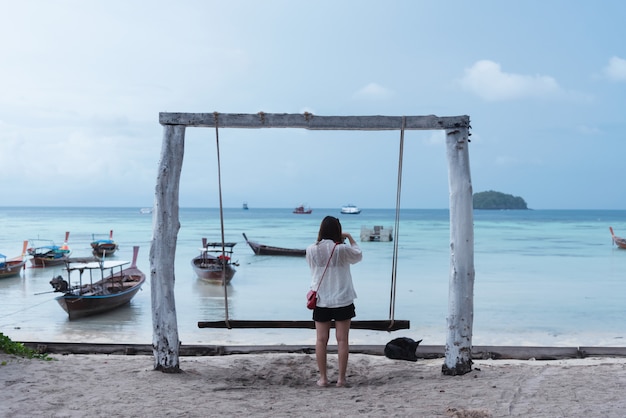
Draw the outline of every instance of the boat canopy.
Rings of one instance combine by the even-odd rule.
[[[68,271],[79,270],[94,270],[107,269],[119,267],[131,263],[127,261],[109,260],[101,262],[97,261],[82,263],[68,263],[69,265],[67,269]]]
[[[96,240],[91,243],[104,244],[114,244],[115,242],[111,239],[99,239],[101,240]]]

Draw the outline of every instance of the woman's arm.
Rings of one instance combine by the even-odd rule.
[[[351,246],[355,244],[356,244],[356,242],[353,238],[350,233],[346,232],[342,232],[342,237],[345,241],[346,237],[348,239]]]
[[[346,257],[345,260],[351,264],[357,263],[362,260],[362,252],[356,241],[353,238],[350,233],[344,232],[342,234],[342,238],[348,239],[350,245],[346,250],[348,251],[342,251],[344,257]]]

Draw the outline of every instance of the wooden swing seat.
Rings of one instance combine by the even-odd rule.
[[[229,320],[227,321],[223,320],[221,321],[202,321],[198,322],[198,328],[225,328],[229,329],[234,328],[244,329],[265,328],[294,328],[315,329],[315,323],[311,320]],[[381,331],[394,331],[410,328],[410,320],[357,320],[351,322],[351,329],[357,329]],[[334,320],[331,326],[334,327]]]

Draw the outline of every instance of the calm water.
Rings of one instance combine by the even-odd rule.
[[[618,235],[626,235],[626,211],[573,211],[539,210],[531,211],[475,211],[475,292],[474,345],[626,346],[626,251],[613,247],[608,227],[612,226]],[[249,239],[276,246],[304,248],[315,240],[320,220],[327,214],[339,216],[345,229],[358,238],[361,225],[393,227],[395,210],[365,210],[359,215],[340,215],[338,209],[316,209],[309,215],[293,215],[290,209],[224,209],[226,241],[236,241],[234,258],[239,264],[235,277],[227,289],[230,319],[311,319],[303,299],[309,284],[309,271],[304,258],[255,256],[242,237],[244,231]],[[0,331],[17,341],[152,343],[150,288],[149,281],[127,307],[99,316],[70,321],[55,300],[49,282],[54,275],[63,274],[62,267],[38,269],[28,267],[20,277],[0,280]],[[411,320],[411,329],[394,333],[352,330],[352,344],[383,344],[398,335],[424,339],[424,344],[445,344],[449,265],[449,222],[447,210],[405,210],[401,213],[395,318]],[[220,241],[220,225],[218,209],[180,209],[181,225],[177,245],[175,294],[180,340],[185,344],[314,344],[314,331],[275,329],[243,330],[198,329],[197,321],[223,320],[225,301],[222,287],[197,279],[189,262],[198,252],[202,237]],[[115,259],[130,260],[133,245],[140,245],[138,266],[149,276],[149,249],[152,232],[152,216],[139,214],[139,208],[0,208],[0,252],[10,257],[20,254],[23,240],[34,238],[51,239],[61,244],[66,230],[73,256],[89,256],[92,234],[106,235],[111,228],[120,247]],[[388,319],[393,242],[361,243],[365,259],[352,268],[357,292],[357,319]]]

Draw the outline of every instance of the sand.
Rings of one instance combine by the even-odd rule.
[[[476,360],[473,371],[463,376],[445,376],[441,374],[442,359],[420,360],[416,363],[392,360],[379,356],[351,353],[348,374],[349,387],[318,388],[314,355],[280,353],[198,357],[181,357],[180,365],[183,373],[167,374],[153,370],[153,356],[103,355],[52,355],[53,361],[21,358],[0,353],[0,417],[112,417],[197,417],[220,416],[291,417],[411,416],[416,417],[626,417],[626,358],[593,358],[543,361],[499,360]],[[336,355],[329,355],[329,377],[336,376]]]

